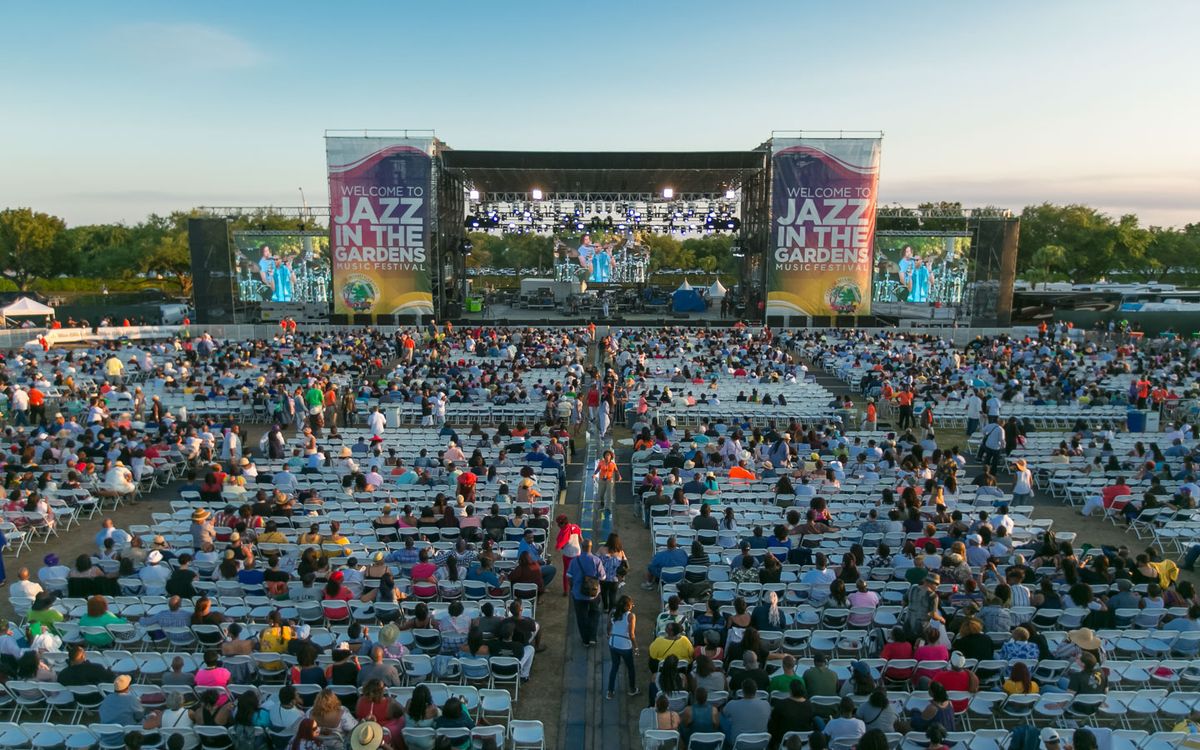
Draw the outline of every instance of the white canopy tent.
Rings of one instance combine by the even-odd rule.
[[[727,291],[718,278],[707,290],[707,296],[712,299],[717,299],[722,298],[727,295]]]
[[[687,280],[686,277],[675,291],[689,291],[693,289],[693,288]]]
[[[6,323],[9,317],[55,317],[55,309],[28,297],[22,297],[0,309],[0,322]]]

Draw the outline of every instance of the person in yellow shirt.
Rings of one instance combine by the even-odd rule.
[[[282,544],[287,544],[287,538],[283,533],[278,530],[278,524],[274,521],[267,521],[263,533],[258,536],[257,540],[259,543]]]
[[[1039,685],[1032,680],[1030,671],[1026,663],[1018,661],[1014,664],[1010,675],[1002,684],[1003,691],[1010,695],[1016,694],[1029,695],[1039,693]]]
[[[1200,748],[1200,708],[1193,707],[1187,719],[1180,722],[1173,726],[1171,731],[1184,734],[1184,738],[1175,746],[1186,748]]]
[[[681,626],[675,622],[669,622],[666,626],[664,634],[653,641],[649,648],[649,655],[653,669],[657,670],[657,665],[669,656],[676,656],[681,663],[689,663],[693,656],[693,646],[689,639],[683,634]]]
[[[1150,566],[1158,572],[1160,585],[1164,591],[1169,588],[1173,582],[1177,580],[1179,576],[1179,568],[1175,562],[1169,559],[1162,559],[1157,550],[1151,547],[1146,550],[1150,558]]]

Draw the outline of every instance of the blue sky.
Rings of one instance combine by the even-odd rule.
[[[0,56],[0,206],[29,205],[64,216],[71,223],[141,219],[145,214],[202,205],[298,205],[301,187],[311,205],[326,201],[322,134],[326,128],[434,128],[441,139],[458,148],[635,149],[734,149],[755,147],[777,129],[878,129],[884,131],[881,203],[942,199],[1019,208],[1027,203],[1080,201],[1165,226],[1200,220],[1200,102],[1195,89],[1200,66],[1200,3],[1184,0],[1147,3],[1070,0],[1055,2],[709,2],[479,2],[217,2],[24,3],[5,6],[6,38]]]

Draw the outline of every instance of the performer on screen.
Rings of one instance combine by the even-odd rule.
[[[592,260],[592,271],[590,280],[597,283],[607,283],[611,281],[612,271],[612,255],[610,247],[606,245],[601,245],[596,247],[595,253]]]
[[[292,258],[282,258],[277,260],[274,276],[274,289],[272,300],[278,302],[290,302],[294,301],[292,263]]]
[[[595,254],[595,248],[591,243],[590,235],[585,234],[582,238],[581,243],[577,251],[580,266],[585,269],[589,280],[595,280],[591,278],[593,274],[593,257]]]
[[[930,299],[933,279],[932,269],[925,263],[924,259],[918,256],[914,260],[914,264],[911,276],[911,287],[908,298],[908,302],[923,303],[929,303]]]
[[[910,244],[903,247],[903,255],[901,259],[898,263],[898,269],[901,283],[907,291],[911,294],[913,287],[913,276],[915,265],[913,254],[913,249]]]
[[[273,299],[275,291],[275,282],[276,260],[272,255],[271,248],[265,244],[262,248],[262,255],[259,261],[259,269],[260,279],[269,289]]]

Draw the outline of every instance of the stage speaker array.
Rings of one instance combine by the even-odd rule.
[[[232,319],[234,308],[234,292],[235,278],[228,223],[224,218],[190,218],[188,224],[189,247],[191,258],[193,285],[193,298],[197,323],[203,324],[224,322]]]

